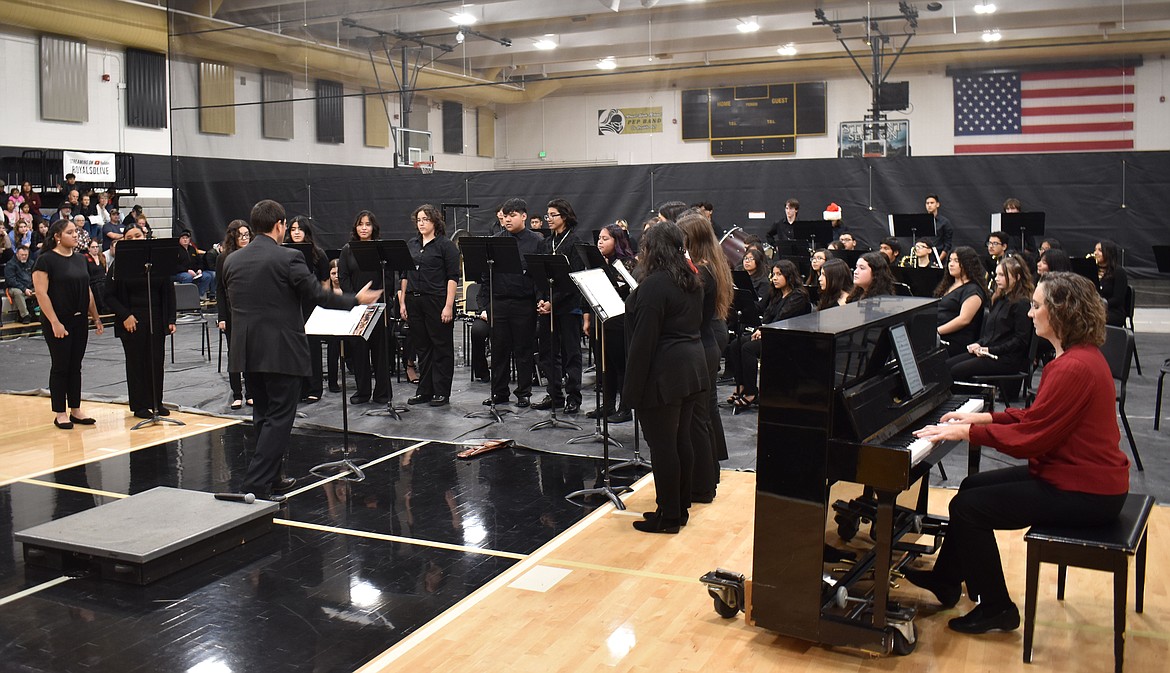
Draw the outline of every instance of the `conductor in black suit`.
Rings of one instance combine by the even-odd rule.
[[[301,379],[310,375],[309,349],[301,308],[306,303],[340,310],[374,302],[381,296],[382,290],[371,290],[369,283],[356,294],[334,294],[324,289],[297,250],[282,247],[287,228],[283,206],[271,200],[262,200],[252,208],[250,227],[254,237],[250,244],[227,257],[224,264],[226,296],[222,297],[230,311],[232,326],[229,354],[229,372],[243,372],[249,394],[254,398],[253,421],[256,432],[256,448],[240,490],[267,499],[282,486],[281,465],[290,436],[301,388]]]

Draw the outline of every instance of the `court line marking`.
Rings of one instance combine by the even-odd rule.
[[[528,556],[440,614],[358,669],[356,673],[381,671],[502,588],[507,586],[547,558],[552,552],[613,511],[618,511],[612,503],[607,501],[584,518]],[[653,474],[649,473],[633,485],[634,492],[644,487]]]
[[[543,562],[547,565],[561,566],[585,570],[590,570],[648,578],[692,584],[699,584],[700,582],[698,578],[631,569],[592,563],[551,558],[546,558]]]
[[[7,604],[53,587],[76,578],[67,576],[63,576],[26,589],[2,598],[0,598],[0,607]]]
[[[322,532],[422,546],[519,560],[527,557],[523,554],[440,542],[422,539],[324,525],[278,518],[274,518],[273,523],[286,526]]]
[[[129,495],[125,494],[84,487],[70,485],[30,478],[17,480],[20,483],[42,486],[70,491],[120,499],[129,497]]]

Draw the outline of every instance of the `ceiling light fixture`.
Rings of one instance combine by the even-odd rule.
[[[603,70],[613,70],[617,68],[616,62],[612,56],[608,56],[601,60],[596,63],[596,67]]]
[[[751,33],[756,32],[761,28],[756,18],[754,16],[747,20],[739,20],[737,27],[738,31],[742,33]]]
[[[545,36],[539,39],[534,42],[534,47],[539,50],[553,50],[557,48],[557,42],[552,39],[554,35],[550,34],[546,34]]]
[[[989,43],[992,42],[997,42],[1002,39],[1002,35],[998,29],[991,30],[985,30],[982,35],[982,40]]]
[[[459,13],[455,14],[450,17],[453,22],[460,26],[467,26],[475,24],[477,21],[477,17],[468,11],[468,5],[462,4]]]
[[[974,12],[978,14],[992,14],[997,10],[997,6],[993,3],[992,3],[982,1],[974,6]]]
[[[788,43],[781,46],[777,49],[777,53],[783,56],[794,56],[797,54],[797,50],[796,46],[792,43]]]
[[[465,36],[462,30],[461,30],[455,35],[456,43],[463,44],[465,40]]]

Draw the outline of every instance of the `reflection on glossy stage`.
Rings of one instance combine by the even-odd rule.
[[[461,445],[351,437],[356,457],[368,462],[364,482],[322,481],[308,476],[310,467],[331,458],[338,434],[294,434],[286,473],[300,480],[272,533],[143,588],[83,578],[63,579],[56,572],[24,566],[13,532],[161,485],[214,492],[236,490],[245,471],[252,428],[235,426],[0,487],[0,625],[0,669],[39,671],[105,670],[232,671],[287,670],[353,670],[448,608],[584,517],[595,503],[579,508],[562,496],[600,481],[600,461],[512,448],[463,462],[454,458]]]

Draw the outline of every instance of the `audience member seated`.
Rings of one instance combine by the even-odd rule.
[[[206,296],[209,290],[213,285],[215,278],[215,272],[204,268],[204,253],[197,248],[192,241],[190,230],[182,230],[178,237],[178,242],[183,249],[184,261],[180,266],[183,270],[176,274],[173,279],[177,283],[193,283],[197,285],[201,297]]]
[[[32,278],[33,263],[28,245],[19,245],[13,257],[5,266],[4,274],[8,296],[19,317],[20,321],[27,324],[32,322],[31,310],[36,301]]]

